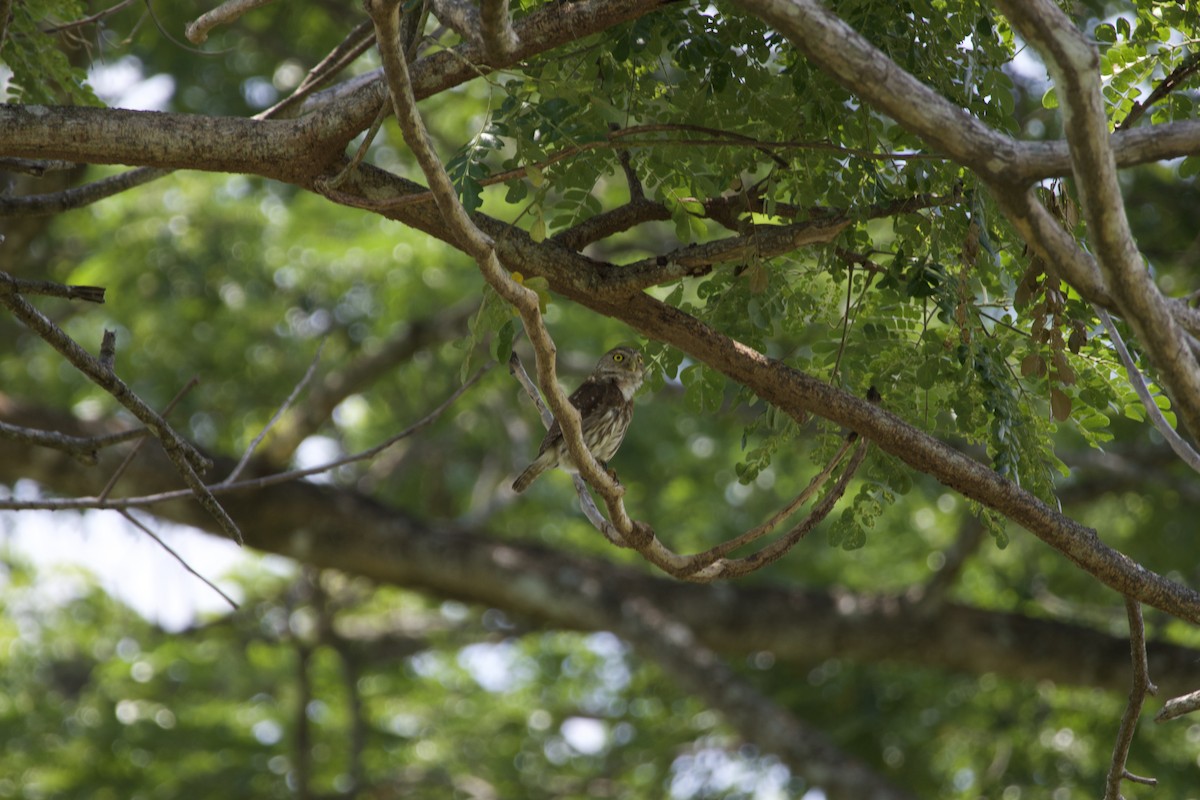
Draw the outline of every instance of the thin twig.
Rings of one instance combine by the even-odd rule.
[[[739,559],[718,559],[710,565],[688,577],[696,582],[707,582],[722,578],[739,577],[762,568],[783,556],[832,511],[833,507],[842,496],[863,460],[867,451],[866,440],[861,440],[836,483],[831,489],[813,508],[807,517],[781,537],[753,554]]]
[[[323,349],[327,339],[323,338],[318,346],[315,354],[306,372],[268,422],[250,444],[237,464],[226,479],[218,485],[233,483],[248,463],[254,452],[267,434],[292,405],[311,380],[319,363]]]
[[[149,432],[144,428],[136,428],[116,433],[92,437],[78,437],[59,432],[36,429],[13,425],[0,421],[0,438],[23,442],[71,454],[85,464],[94,465],[98,460],[98,450],[146,436]]]
[[[52,215],[86,206],[169,174],[171,170],[148,167],[138,167],[119,174],[106,177],[84,185],[50,193],[26,195],[16,197],[0,196],[0,217],[16,217]]]
[[[706,551],[691,556],[696,571],[710,567],[713,563],[734,551],[750,544],[767,535],[805,503],[822,487],[851,446],[854,440],[847,437],[823,469],[811,479],[808,485],[787,504],[764,522],[740,535]]]
[[[78,370],[111,395],[144,424],[161,443],[167,455],[202,507],[214,518],[225,533],[240,543],[243,539],[238,527],[216,500],[197,474],[197,470],[207,470],[212,464],[186,441],[102,362],[90,354],[49,319],[26,301],[23,296],[14,290],[8,281],[0,280],[0,304],[6,307],[31,330],[55,349]]]
[[[494,364],[484,366],[427,415],[405,429],[371,448],[312,467],[292,470],[267,476],[244,480],[229,484],[216,484],[207,488],[215,495],[251,489],[258,489],[289,482],[325,472],[359,461],[368,460],[398,442],[413,435],[432,424],[463,394],[480,380]],[[30,501],[0,500],[0,510],[116,509],[148,506],[186,497],[192,493],[188,490],[175,490],[142,496],[114,499],[84,498]]]
[[[195,576],[219,595],[236,611],[239,607],[236,602],[212,582],[193,568],[186,560],[163,540],[145,525],[132,516],[128,510],[120,509],[117,511],[129,522],[149,536],[173,557],[190,573]]]
[[[316,188],[323,193],[337,189],[355,170],[365,157],[378,132],[391,110],[391,104],[385,101],[381,106],[354,155],[335,175],[327,179],[318,177]]]
[[[1105,309],[1095,305],[1094,309],[1104,326],[1115,349],[1126,370],[1127,376],[1152,424],[1160,433],[1177,456],[1194,471],[1200,472],[1200,455],[1169,424],[1149,393],[1145,380],[1128,351],[1119,333]]]
[[[1123,779],[1149,785],[1156,785],[1156,779],[1136,776],[1128,772],[1126,766],[1137,723],[1147,695],[1154,695],[1158,690],[1149,679],[1144,626],[1140,602],[1129,597],[1124,597],[1130,632],[1130,646],[1133,671],[1132,685],[1127,705],[1121,721],[1109,771],[1106,780],[1104,800],[1121,800],[1120,787]]]
[[[0,170],[29,175],[35,177],[41,177],[50,172],[71,170],[81,166],[78,162],[62,160],[46,159],[33,159],[14,157],[0,157]],[[0,37],[2,37],[3,16],[5,12],[5,2],[11,2],[11,0],[0,0]]]
[[[366,19],[348,33],[341,43],[331,51],[306,74],[304,78],[292,93],[271,107],[255,115],[252,119],[268,119],[280,116],[282,112],[299,103],[328,83],[335,76],[355,61],[374,44],[374,31],[372,23]]]
[[[69,299],[79,299],[100,304],[104,303],[106,290],[102,287],[78,285],[67,285],[49,281],[21,279],[0,271],[0,281],[7,282],[13,291],[23,294],[32,294],[57,297]]]
[[[1125,130],[1133,126],[1146,112],[1150,108],[1180,86],[1200,68],[1200,53],[1193,53],[1188,56],[1168,75],[1157,85],[1145,99],[1134,104],[1122,122],[1114,128],[1115,132]]]
[[[12,281],[0,279],[0,304],[7,308],[32,331],[49,344],[82,373],[110,394],[146,425],[154,435],[163,441],[167,453],[192,469],[207,469],[211,464],[192,446],[183,440],[121,380],[48,318],[26,301],[13,287]]]
[[[42,28],[40,32],[52,35],[86,26],[99,21],[123,10],[133,4],[136,0],[122,0],[115,5],[89,16],[63,24]],[[0,13],[4,10],[0,3]]]
[[[509,372],[518,380],[537,409],[544,427],[548,430],[553,423],[554,417],[543,401],[532,380],[528,375],[518,354],[514,350],[510,353],[509,362]]]
[[[13,0],[0,0],[0,51],[1,53],[6,42],[13,11]]]
[[[106,485],[98,496],[99,500],[103,501],[108,497],[120,478],[128,468],[144,444],[147,439],[143,438],[137,442],[114,472]],[[161,415],[165,418],[183,398],[190,391],[199,383],[198,377],[193,376],[177,393],[164,409]]]

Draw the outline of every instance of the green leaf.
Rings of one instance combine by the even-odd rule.
[[[1185,157],[1178,167],[1178,173],[1181,178],[1190,178],[1194,177],[1200,173],[1200,156],[1193,155]]]
[[[512,319],[508,319],[501,326],[492,340],[492,354],[497,363],[506,364],[512,352],[512,347],[516,332],[516,325]]]

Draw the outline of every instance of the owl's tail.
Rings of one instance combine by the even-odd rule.
[[[544,460],[541,455],[517,477],[512,486],[513,491],[517,493],[522,493],[531,485],[533,481],[549,468],[551,465],[548,460]]]

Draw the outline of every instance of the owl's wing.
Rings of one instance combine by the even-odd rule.
[[[578,409],[582,418],[586,418],[591,411],[602,405],[619,405],[625,401],[615,380],[598,380],[590,376],[568,397],[569,402]],[[562,432],[557,418],[552,424],[543,440],[539,449],[539,454],[556,445],[562,438]]]
[[[597,406],[618,404],[624,400],[616,381],[611,379],[600,380],[590,377],[569,397],[570,403],[578,409],[582,417],[587,417]]]

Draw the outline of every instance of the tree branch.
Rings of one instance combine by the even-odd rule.
[[[480,10],[466,0],[428,0],[433,15],[440,21],[455,32],[464,40],[478,46],[482,46],[480,35],[482,26]]]
[[[1127,597],[1125,601],[1130,631],[1130,648],[1133,667],[1133,679],[1127,706],[1122,718],[1115,747],[1106,781],[1104,800],[1121,800],[1120,787],[1123,779],[1155,786],[1156,780],[1132,775],[1126,768],[1129,751],[1135,733],[1138,720],[1147,695],[1156,693],[1157,689],[1149,679],[1144,627],[1140,604]]]
[[[1163,437],[1173,452],[1194,471],[1200,472],[1200,455],[1170,426],[1150,394],[1144,378],[1127,349],[1120,335],[1107,312],[1103,308],[1094,307],[1126,371],[1127,377],[1153,426]]]
[[[229,484],[235,482],[248,463],[254,452],[267,434],[292,405],[311,380],[319,363],[325,342],[324,338],[319,345],[309,366],[302,378],[295,386],[276,412],[246,449],[238,463],[221,484]]]
[[[271,3],[274,0],[227,0],[219,6],[205,13],[185,27],[185,37],[194,44],[202,44],[206,41],[211,30],[219,26],[231,23],[247,12]]]
[[[1103,277],[1118,307],[1161,374],[1159,379],[1171,396],[1182,423],[1194,439],[1200,436],[1200,368],[1133,241],[1119,185],[1099,77],[1099,57],[1094,46],[1051,0],[1029,0],[1018,3],[1002,0],[998,3],[1018,31],[1042,54],[1058,89],[1074,175],[1090,239]]]
[[[825,796],[835,800],[878,800],[908,798],[908,794],[887,781],[874,769],[835,746],[823,733],[798,719],[785,709],[762,694],[737,674],[711,650],[700,643],[692,629],[644,597],[632,597],[621,603],[623,624],[617,630],[644,655],[657,663],[682,683],[685,688],[701,697],[717,710],[749,740],[780,757],[793,771]]]
[[[539,384],[560,425],[567,448],[581,475],[603,497],[614,526],[627,540],[634,534],[635,524],[627,515],[622,500],[624,491],[600,466],[583,442],[579,412],[570,403],[558,384],[554,362],[556,349],[541,317],[540,302],[536,293],[513,280],[500,264],[493,239],[477,227],[465,211],[441,162],[436,154],[418,110],[405,57],[399,48],[399,0],[367,0],[367,9],[376,26],[377,39],[397,118],[406,142],[412,150],[428,180],[439,210],[443,214],[457,246],[475,259],[485,279],[520,315],[527,334],[536,351]],[[651,533],[646,525],[638,525],[639,538]]]
[[[77,437],[54,431],[43,430],[13,425],[0,421],[0,438],[17,441],[57,450],[73,455],[81,462],[89,466],[97,464],[98,450],[146,436],[148,432],[145,428],[136,428],[121,432],[91,437]]]
[[[197,469],[206,469],[210,464],[197,450],[179,436],[162,418],[147,405],[99,359],[94,358],[24,299],[14,288],[16,282],[0,279],[0,304],[6,307],[35,333],[54,348],[82,373],[111,395],[144,424],[152,435],[159,440],[182,478],[202,506],[215,518],[226,533],[240,544],[243,537],[238,527],[215,499],[196,473]]]
[[[519,48],[520,42],[512,26],[508,0],[480,0],[481,34],[485,50],[490,60],[500,61],[505,59]]]
[[[296,481],[264,484],[256,491],[224,491],[223,503],[245,526],[249,546],[312,564],[449,598],[496,607],[539,624],[573,630],[618,630],[621,609],[599,604],[583,590],[589,586],[605,586],[618,597],[646,596],[658,607],[667,608],[694,631],[704,645],[727,655],[771,651],[781,662],[806,667],[832,657],[867,662],[886,660],[970,674],[994,673],[1011,679],[1091,686],[1114,692],[1128,692],[1129,639],[1073,624],[945,602],[933,618],[903,595],[737,582],[706,586],[648,574],[644,569],[557,550],[503,536],[492,536],[486,529],[418,519],[349,488]],[[0,485],[29,479],[60,495],[85,494],[93,478],[66,454],[42,451],[27,443],[0,441]],[[1157,682],[1169,696],[1195,689],[1195,666],[1200,650],[1161,642],[1147,642],[1147,656]],[[142,494],[174,488],[169,462],[157,448],[133,464],[124,480]],[[218,526],[192,504],[168,503],[155,510],[160,516],[212,532]],[[80,424],[65,415],[52,426],[79,436],[106,432],[101,423]],[[16,424],[47,418],[32,407],[13,405],[6,414]],[[233,467],[235,458],[220,458],[214,469],[222,475]],[[102,464],[116,462],[117,455],[101,452]]]

